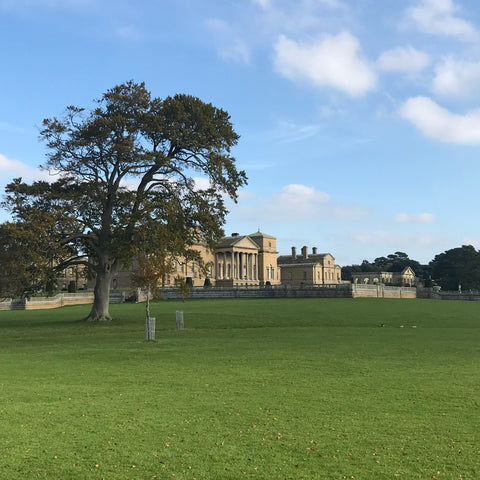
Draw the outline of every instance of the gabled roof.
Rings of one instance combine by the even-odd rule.
[[[269,235],[264,233],[259,230],[258,231],[247,236],[252,237],[262,237],[276,240],[276,237]]]
[[[232,248],[236,247],[258,249],[258,245],[252,240],[247,236],[243,236],[237,235],[239,236],[231,236],[222,238],[219,242],[216,247],[217,249],[222,248]]]
[[[303,255],[299,255],[295,258],[290,255],[279,256],[277,260],[277,265],[291,265],[310,264],[314,265],[319,263],[323,265],[323,261],[326,256],[329,255],[333,257],[330,253],[324,253],[322,254],[309,254],[306,259]]]

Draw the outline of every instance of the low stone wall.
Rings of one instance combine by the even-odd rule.
[[[409,287],[386,287],[382,285],[365,285],[340,284],[336,285],[304,286],[283,286],[256,288],[241,287],[231,288],[220,288],[216,287],[204,288],[193,288],[189,295],[188,298],[416,298],[416,289]],[[169,299],[180,299],[181,295],[177,288],[162,288],[159,293],[162,298]]]
[[[80,293],[63,293],[50,297],[33,297],[30,299],[19,299],[0,302],[0,310],[28,310],[51,309],[69,305],[92,304],[94,297],[93,292],[84,292]]]
[[[480,301],[480,292],[476,291],[469,292],[447,291],[438,290],[438,288],[423,288],[418,290],[418,298],[428,299],[445,300],[472,301]]]
[[[63,293],[50,297],[33,297],[30,299],[22,299],[8,300],[0,303],[0,310],[27,310],[50,309],[57,308],[68,305],[89,304],[93,303],[93,292],[84,292],[80,293]]]
[[[202,288],[198,287],[191,290],[188,298],[202,299],[211,298],[336,298],[352,298],[351,285],[342,285],[320,286],[316,287],[308,286],[300,286],[296,287],[288,286],[262,287],[244,287],[226,288],[214,287]],[[169,287],[160,289],[159,294],[161,298],[170,299],[178,299],[182,298],[178,289]]]
[[[198,287],[192,289],[188,298],[204,299],[211,298],[416,298],[416,289],[405,287],[386,287],[382,285],[367,285],[337,284],[335,285],[303,286],[248,287],[225,288],[213,287],[206,288]],[[89,304],[93,303],[93,291],[72,294],[63,293],[50,297],[33,297],[29,300],[12,300],[0,302],[0,310],[26,310],[59,308],[68,305]],[[128,300],[145,301],[146,297],[144,293],[140,291],[135,292],[133,300],[131,292],[115,291],[110,294],[110,303],[123,303]],[[178,299],[182,298],[178,289],[170,287],[159,289],[160,298],[171,299]]]
[[[408,299],[412,299],[417,298],[417,289],[414,287],[398,287],[386,286],[381,284],[375,285],[365,285],[353,284],[352,294],[353,298],[385,298]]]

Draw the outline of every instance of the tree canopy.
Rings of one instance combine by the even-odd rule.
[[[480,290],[480,253],[471,245],[464,246],[448,250],[436,256],[430,263],[433,277],[438,284],[445,290],[456,290],[460,287],[465,290]]]
[[[190,245],[202,242],[212,247],[221,235],[226,213],[225,198],[236,200],[238,189],[246,184],[246,173],[238,170],[230,149],[237,144],[239,137],[235,132],[227,112],[190,95],[180,94],[163,99],[152,98],[144,83],[130,81],[106,91],[90,111],[70,105],[63,116],[44,120],[41,135],[48,149],[47,160],[43,167],[57,178],[52,183],[38,182],[28,185],[17,179],[7,186],[4,205],[12,212],[15,225],[27,227],[35,221],[36,227],[49,226],[45,234],[52,246],[46,257],[54,270],[59,270],[74,264],[83,264],[96,279],[94,292],[95,298],[89,320],[109,319],[108,300],[112,275],[121,265],[131,261],[141,245],[144,254],[149,254],[144,250],[168,247],[173,255],[188,254]],[[146,235],[152,238],[151,244],[144,241]],[[39,222],[38,212],[42,213],[44,220]]]

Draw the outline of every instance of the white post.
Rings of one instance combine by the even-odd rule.
[[[146,317],[145,335],[145,339],[146,341],[155,340],[155,330],[156,318],[154,317]]]
[[[184,311],[176,311],[176,328],[177,330],[181,330],[184,329],[183,312]]]

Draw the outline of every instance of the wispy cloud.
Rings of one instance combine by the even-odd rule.
[[[292,143],[305,140],[314,137],[320,133],[323,128],[322,124],[315,123],[305,124],[301,124],[288,120],[280,120],[277,126],[270,134],[270,136],[275,138],[279,143]]]
[[[313,43],[298,42],[282,35],[278,39],[275,46],[275,69],[284,77],[295,82],[307,82],[318,88],[330,88],[341,91],[353,97],[360,96],[376,88],[377,78],[374,70],[367,60],[362,57],[358,40],[348,32],[343,32],[337,35],[327,35]]]
[[[431,60],[428,54],[409,46],[405,47],[400,47],[383,52],[376,63],[379,69],[386,72],[401,73],[414,73],[422,71],[430,65]]]
[[[206,28],[213,34],[218,55],[224,60],[247,64],[250,62],[250,47],[248,41],[239,33],[238,33],[233,25],[221,19],[213,18],[205,22]]]
[[[407,10],[406,18],[411,24],[424,33],[453,37],[463,40],[472,40],[478,38],[478,32],[472,23],[461,17],[458,13],[460,9],[453,0],[421,0],[413,7]]]
[[[337,0],[299,0],[295,2],[288,0],[252,0],[253,4],[261,8],[261,15],[259,18],[263,27],[271,34],[277,35],[280,33],[296,34],[318,28],[325,24],[327,12],[334,12],[338,15],[339,10],[345,10],[344,2]]]
[[[472,93],[477,92],[480,81],[480,62],[463,61],[449,56],[439,63],[435,69],[435,77],[433,83],[433,90],[437,95],[448,96],[467,96]]]
[[[428,224],[434,222],[435,218],[434,214],[426,213],[412,214],[402,213],[398,213],[394,218],[394,222],[402,224]]]
[[[455,114],[442,107],[428,97],[415,97],[408,100],[400,107],[399,112],[402,117],[408,120],[413,124],[426,136],[436,141],[447,143],[470,145],[480,145],[480,110],[473,110],[463,115]]]

